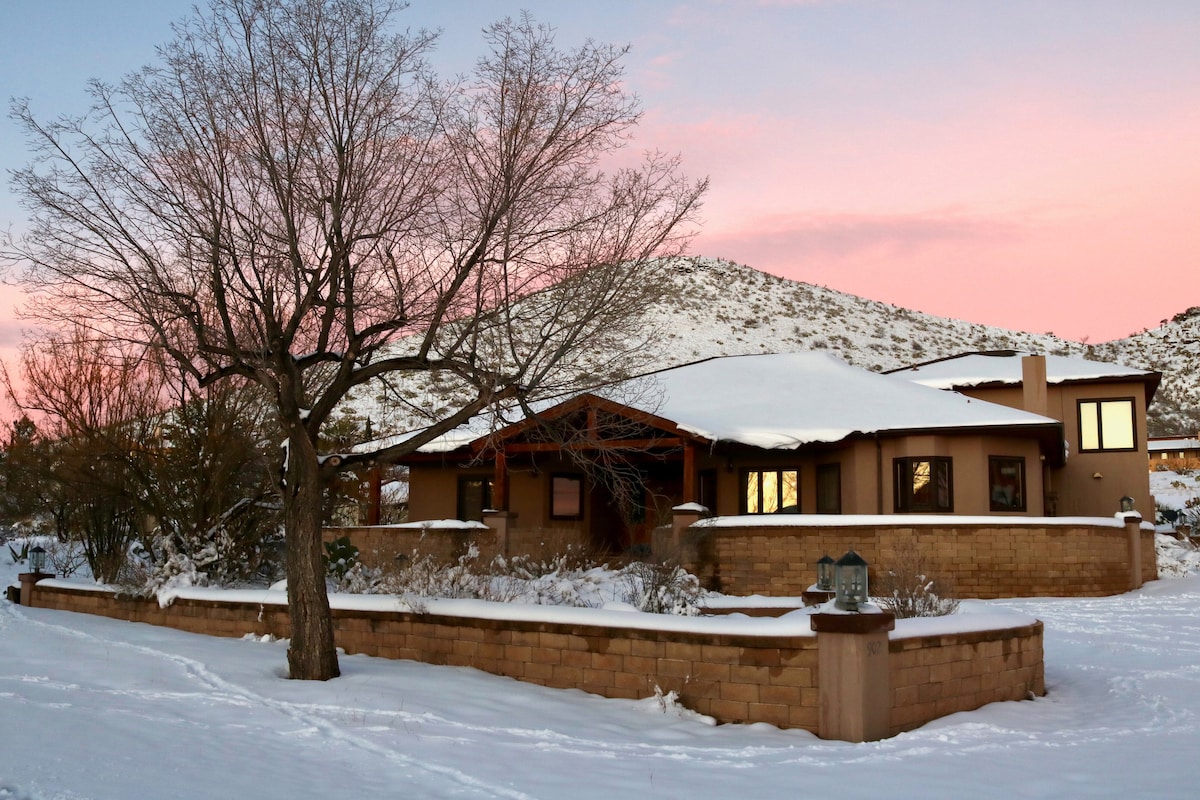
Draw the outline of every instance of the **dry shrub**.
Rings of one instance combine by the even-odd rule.
[[[872,599],[886,610],[895,614],[897,618],[933,617],[951,614],[957,610],[959,601],[950,597],[953,593],[953,586],[948,579],[934,577],[915,537],[908,536],[895,540],[892,559],[875,568],[871,586]]]

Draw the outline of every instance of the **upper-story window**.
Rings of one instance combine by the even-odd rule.
[[[894,506],[897,513],[916,512],[953,512],[952,458],[943,457],[894,458],[895,485]]]
[[[1135,403],[1133,398],[1079,400],[1078,411],[1081,452],[1128,451],[1137,449],[1135,422]]]
[[[799,513],[799,470],[772,469],[770,470],[751,470],[744,473],[743,488],[743,514]]]

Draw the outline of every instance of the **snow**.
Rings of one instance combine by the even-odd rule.
[[[719,357],[667,369],[614,385],[600,394],[675,423],[681,430],[710,441],[728,441],[766,449],[790,449],[817,442],[838,442],[851,435],[890,431],[967,429],[988,427],[1057,425],[1054,419],[953,393],[931,389],[906,380],[859,369],[829,354],[809,352]],[[461,428],[420,448],[422,452],[445,452],[482,435],[478,421],[473,428]]]
[[[1015,385],[1023,381],[1021,359],[1029,352],[972,353],[940,360],[888,373],[931,388],[948,389],[994,384]],[[1075,381],[1110,379],[1126,379],[1151,375],[1148,371],[1083,358],[1057,355],[1046,355],[1047,383],[1052,385]]]
[[[863,744],[819,740],[807,732],[757,725],[718,725],[680,708],[668,695],[629,702],[538,687],[466,669],[343,655],[343,677],[326,683],[285,681],[285,642],[212,638],[90,616],[0,604],[0,799],[13,800],[240,797],[250,800],[308,797],[610,798],[614,796],[685,798],[826,796],[919,798],[1193,798],[1200,775],[1195,749],[1200,733],[1200,576],[1193,574],[1112,598],[1074,599],[1048,598],[964,603],[967,618],[1012,613],[1045,621],[1047,697],[1028,702],[994,704],[974,712],[955,714],[889,740]],[[2,558],[0,579],[9,584],[19,569]],[[963,624],[929,619],[921,625]]]
[[[1147,448],[1150,453],[1165,451],[1174,451],[1193,450],[1200,449],[1200,439],[1192,437],[1178,437],[1176,438],[1150,438],[1147,443]]]

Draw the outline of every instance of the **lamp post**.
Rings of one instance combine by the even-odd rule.
[[[42,574],[45,566],[46,556],[46,552],[44,548],[39,545],[32,548],[29,553],[29,564],[32,572],[36,574]]]
[[[850,550],[835,563],[835,605],[839,610],[857,612],[868,602],[868,581],[867,562],[854,551]]]

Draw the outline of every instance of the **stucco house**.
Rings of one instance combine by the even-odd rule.
[[[1152,519],[1154,508],[1147,477],[1148,442],[1146,414],[1161,380],[1160,373],[1079,358],[1053,355],[1037,356],[1010,350],[970,353],[928,362],[889,373],[923,386],[953,392],[1056,419],[1061,425],[1067,456],[1059,462],[1046,464],[1041,491],[1047,516],[1105,516],[1116,510],[1123,496],[1133,497],[1137,508]]]
[[[1158,374],[1053,357],[976,354],[990,370],[968,379],[950,376],[974,370],[972,359],[936,361],[893,376],[868,372],[822,353],[719,357],[664,370],[539,409],[536,416],[503,426],[463,428],[410,456],[410,520],[483,519],[485,510],[519,528],[570,531],[593,547],[613,551],[649,546],[653,528],[670,523],[671,509],[694,502],[715,515],[816,514],[918,514],[1035,517],[1057,514],[1112,516],[1122,495],[1134,496],[1139,508],[1151,508],[1146,467],[1145,410],[1157,386]],[[1130,456],[1140,458],[1137,481],[1129,470]]]
[[[1200,435],[1192,436],[1150,437],[1148,441],[1149,469],[1174,469],[1185,468],[1194,469],[1200,465]]]

